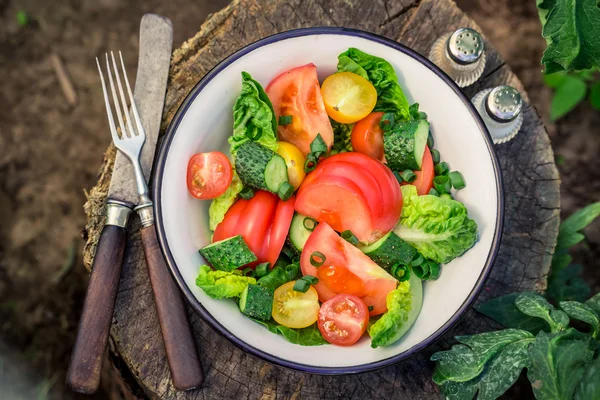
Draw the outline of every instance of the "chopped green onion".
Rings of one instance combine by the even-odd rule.
[[[286,181],[281,184],[278,191],[278,196],[279,196],[281,200],[286,201],[290,199],[294,192],[294,188],[290,183]]]
[[[346,231],[342,232],[341,237],[350,243],[356,246],[359,242],[358,238],[349,230],[344,230]]]
[[[284,268],[285,271],[289,280],[293,280],[297,278],[297,277],[300,272],[300,267],[298,262],[293,262]]]
[[[249,268],[245,268],[242,272],[243,275],[249,277],[254,277],[255,275],[255,271],[253,269]]]
[[[289,263],[287,260],[282,257],[281,257],[277,259],[273,268],[277,267],[281,268],[285,268]]]
[[[318,222],[314,219],[310,217],[305,217],[303,221],[303,226],[308,230],[312,232],[316,227],[318,224]]]
[[[398,182],[398,183],[402,184],[400,183],[404,182],[404,180],[401,175],[401,174],[396,171],[393,171],[393,174],[396,178]]]
[[[417,277],[423,280],[428,280],[429,278],[429,263],[426,262],[418,266],[414,266],[413,269],[414,272]]]
[[[395,117],[393,113],[389,112],[386,112],[382,117],[380,121],[380,128],[385,131],[389,130],[393,126],[395,121]]]
[[[311,265],[317,268],[323,265],[326,259],[325,255],[318,251],[316,251],[312,253],[310,257],[310,261]]]
[[[320,280],[316,277],[310,275],[306,275],[301,278],[301,279],[312,285],[316,285],[319,281]]]
[[[439,198],[439,194],[435,188],[431,188],[429,192],[429,195],[438,196]]]
[[[440,161],[440,155],[439,151],[435,149],[432,149],[430,150],[433,162],[433,163],[437,165]]]
[[[292,116],[290,115],[283,115],[279,117],[279,122],[278,120],[279,125],[288,125],[292,123]]]
[[[430,274],[429,279],[432,280],[437,280],[439,277],[441,273],[441,271],[440,264],[434,262],[430,260],[429,267],[430,265]]]
[[[407,265],[398,263],[393,266],[392,265],[391,272],[392,276],[401,282],[408,280],[410,278],[411,270],[409,266]]]
[[[442,175],[440,176],[436,176],[433,181],[434,187],[440,194],[449,193],[452,187],[450,180],[447,176]]]
[[[310,286],[310,285],[307,281],[302,279],[298,279],[295,283],[293,287],[293,290],[299,292],[305,293],[309,290]]]
[[[427,146],[431,149],[433,148],[435,143],[434,140],[433,136],[432,135],[430,130],[427,141]]]
[[[339,153],[339,150],[334,148],[334,149],[331,150],[329,154],[331,156]]]
[[[368,310],[369,312],[373,311],[374,307],[375,306],[368,306]]]
[[[434,169],[436,177],[437,176],[441,175],[445,175],[448,173],[449,169],[449,165],[445,162],[440,162],[440,163],[436,165]]]
[[[411,170],[405,170],[400,174],[403,179],[404,180],[410,183],[415,181],[417,177],[415,173]]]
[[[413,268],[413,270],[416,276],[423,280],[435,280],[439,278],[441,271],[439,264],[431,260],[425,260],[421,265]]]
[[[289,247],[288,245],[284,245],[282,249],[282,254],[286,256],[291,260],[293,260],[298,257],[297,256],[296,252]]]
[[[239,194],[241,198],[245,200],[249,200],[254,197],[255,193],[254,189],[250,187],[246,186],[244,186],[240,192]]]
[[[443,193],[438,196],[442,199],[453,200],[453,196],[451,194],[447,193]]]
[[[320,134],[319,132],[316,137],[313,140],[310,145],[310,149],[312,154],[315,154],[316,160],[323,155],[325,155],[328,149],[326,144]]]
[[[413,267],[421,265],[425,260],[423,256],[421,254],[417,253],[417,255],[411,262],[411,264]]]
[[[420,111],[418,114],[418,119],[421,120],[427,120],[428,116],[425,112]]]
[[[462,189],[467,186],[466,185],[463,178],[461,173],[458,171],[453,171],[448,174],[453,187],[458,190]]]
[[[305,162],[304,166],[304,170],[307,174],[308,173],[312,171],[316,168],[318,160],[315,156],[314,153],[309,153]]]
[[[255,271],[255,275],[258,279],[259,278],[266,275],[269,271],[269,267],[270,263],[269,262],[265,262],[257,265]]]

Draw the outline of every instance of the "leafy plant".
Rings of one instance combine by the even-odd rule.
[[[544,75],[544,81],[548,87],[555,89],[553,97],[551,101],[550,116],[553,121],[560,119],[567,114],[588,97],[591,104],[595,109],[600,109],[600,81],[594,81],[595,75],[593,70],[585,70],[576,72],[560,72]]]

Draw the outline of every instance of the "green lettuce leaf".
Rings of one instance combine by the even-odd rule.
[[[394,228],[394,232],[403,239],[412,245],[426,258],[439,263],[446,263],[461,255],[473,246],[477,239],[477,225],[468,215],[466,208],[463,204],[455,200],[430,195],[418,196],[416,187],[412,185],[402,186],[403,208],[399,224]]]
[[[371,347],[375,348],[381,346],[391,345],[401,338],[415,322],[420,312],[422,303],[422,285],[421,280],[412,272],[410,280],[399,283],[398,287],[387,295],[386,302],[388,311],[384,314],[375,322],[368,327],[368,332],[372,340]]]
[[[236,297],[240,296],[241,294],[249,284],[255,284],[256,282],[255,278],[243,276],[241,271],[237,270],[230,272],[216,270],[212,270],[209,266],[204,265],[200,267],[198,276],[196,279],[196,285],[202,289],[210,297],[218,299]]]
[[[565,70],[569,71],[596,68],[600,67],[600,17],[600,8],[597,0],[536,0],[542,24],[542,36],[547,40],[547,47],[543,55],[542,63],[545,67],[545,73],[549,74],[559,71]]]
[[[351,142],[351,135],[354,124],[343,124],[336,121],[330,118],[330,120],[334,134],[334,142],[331,150],[335,150],[339,152],[347,151],[351,152],[353,149]]]
[[[223,194],[217,198],[213,199],[209,207],[209,226],[212,231],[214,231],[219,223],[223,221],[225,214],[237,199],[238,195],[242,189],[243,185],[234,169],[231,184]]]
[[[274,320],[264,321],[251,318],[254,321],[266,327],[270,332],[282,335],[285,339],[291,343],[303,346],[315,346],[329,344],[323,337],[318,328],[317,322],[307,328],[293,329],[277,324]]]
[[[410,119],[409,104],[398,82],[398,78],[393,68],[390,63],[383,59],[363,52],[355,48],[349,48],[347,51],[339,55],[337,68],[338,72],[351,72],[359,75],[371,82],[377,91],[377,101],[374,111],[392,112],[399,115],[404,119]]]
[[[242,90],[234,105],[234,119],[233,134],[228,140],[231,146],[230,153],[234,156],[240,146],[249,140],[253,140],[273,151],[277,151],[277,123],[272,104],[260,84],[256,81],[246,72],[242,72]]]

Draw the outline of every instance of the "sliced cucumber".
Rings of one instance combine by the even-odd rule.
[[[218,270],[227,271],[232,271],[244,265],[248,264],[257,260],[256,255],[251,251],[241,235],[232,237],[210,244],[199,250],[200,254],[205,258],[208,263]]]
[[[274,291],[265,287],[254,284],[249,284],[242,293],[239,300],[239,306],[240,310],[244,315],[263,320],[271,320],[272,308],[274,295]]]
[[[243,183],[247,186],[262,190],[266,190],[277,194],[282,184],[288,182],[287,167],[284,159],[278,154],[253,141],[249,141],[241,145],[237,151],[236,155],[235,164],[236,170]]]
[[[389,272],[394,265],[399,263],[405,265],[409,265],[411,261],[417,253],[416,249],[409,244],[392,231],[391,231],[375,243],[365,246],[359,246],[362,251],[377,264]]]
[[[301,252],[305,244],[312,232],[316,226],[316,222],[312,219],[296,212],[292,220],[289,232],[289,240],[292,245],[296,251]],[[305,225],[305,218],[309,218],[306,221]]]
[[[416,121],[402,122],[395,125],[391,131],[384,134],[384,151],[387,164],[389,168],[395,171],[414,170],[420,170],[421,168],[423,157],[429,134],[429,123],[425,120],[420,120]]]

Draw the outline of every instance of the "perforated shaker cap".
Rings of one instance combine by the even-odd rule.
[[[479,60],[484,51],[484,43],[480,34],[476,31],[470,28],[460,28],[453,33],[449,38],[447,44],[448,53],[454,62],[464,65],[471,64]]]
[[[490,117],[499,122],[503,123],[513,121],[522,112],[522,98],[519,92],[511,86],[503,85],[492,89],[485,100],[485,107]]]

